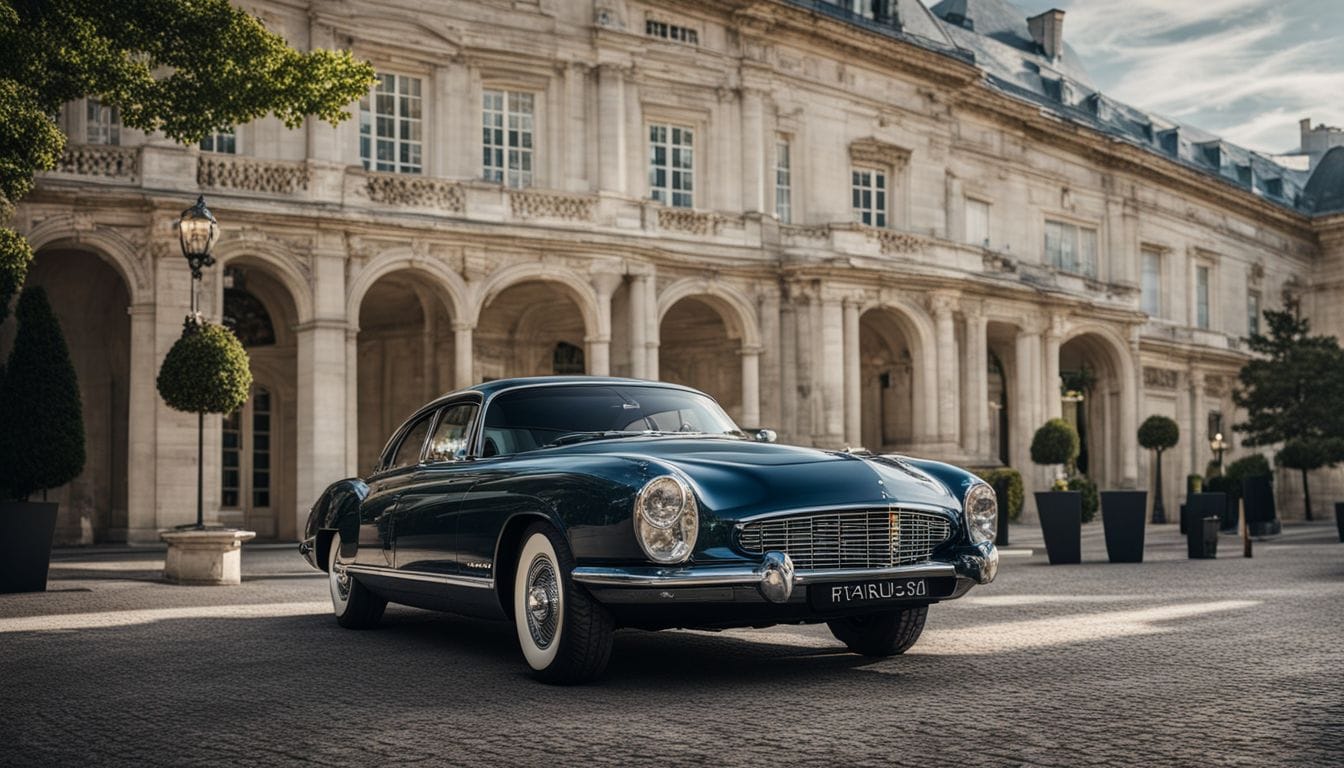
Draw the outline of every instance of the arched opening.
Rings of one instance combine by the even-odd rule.
[[[990,436],[989,452],[992,458],[1005,465],[1011,465],[1013,457],[1013,423],[1018,417],[1014,404],[1023,400],[1014,390],[1015,384],[1012,376],[1015,360],[1015,341],[1018,331],[1017,326],[999,322],[988,322],[986,334],[988,357],[988,389]]]
[[[861,434],[864,446],[875,451],[908,450],[921,434],[916,425],[920,420],[916,410],[916,363],[919,357],[912,341],[914,335],[906,319],[887,309],[873,309],[860,316]]]
[[[1078,471],[1100,484],[1110,483],[1119,477],[1120,461],[1119,438],[1121,383],[1118,375],[1119,367],[1109,343],[1099,335],[1088,333],[1070,339],[1060,347],[1059,381],[1046,384],[1056,388],[1048,391],[1048,396],[1061,398],[1061,416],[1074,425],[1079,434],[1080,451],[1076,464]]]
[[[494,296],[482,309],[473,340],[476,380],[487,380],[525,376],[585,373],[589,370],[588,350],[585,344],[587,334],[581,308],[560,285],[553,282],[534,280],[512,285]]]
[[[65,337],[79,385],[85,433],[85,465],[80,475],[63,487],[47,492],[46,499],[59,503],[56,544],[86,544],[126,540],[128,523],[128,484],[130,341],[130,292],[120,273],[99,255],[87,251],[53,248],[39,251],[30,267],[25,287],[43,286]],[[4,339],[0,346],[0,360],[7,359],[17,324],[12,316],[3,325]]]
[[[297,347],[294,328],[298,321],[297,307],[288,289],[264,262],[245,256],[231,259],[223,269],[221,322],[232,330],[248,352],[254,383],[247,401],[235,412],[222,417],[219,438],[219,522],[256,531],[259,538],[295,539],[299,533],[295,530],[297,451]]]
[[[742,395],[741,334],[732,327],[722,311],[704,298],[687,296],[670,307],[662,319],[660,327],[659,375],[662,380],[694,387],[714,397],[730,416],[740,423],[742,419]]]
[[[364,295],[359,310],[357,385],[357,469],[364,474],[373,466],[388,437],[409,415],[429,400],[454,387],[454,337],[449,306],[424,280],[408,270],[388,274],[377,280]]]

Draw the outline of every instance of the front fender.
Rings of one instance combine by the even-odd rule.
[[[321,570],[326,570],[330,544],[338,533],[341,541],[356,541],[358,536],[360,506],[369,492],[369,487],[360,478],[347,478],[332,484],[326,489],[312,507],[305,527],[305,533],[300,545],[300,550],[310,564]]]

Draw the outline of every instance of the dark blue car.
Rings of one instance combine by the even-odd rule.
[[[514,622],[524,655],[541,680],[577,683],[599,676],[608,662],[614,628],[719,628],[824,622],[854,652],[879,656],[903,653],[920,637],[929,604],[955,598],[996,576],[994,491],[972,473],[945,464],[902,457],[777,445],[768,429],[747,436],[709,396],[687,387],[639,380],[589,377],[549,377],[495,381],[443,396],[417,411],[390,439],[373,474],[330,485],[311,510],[301,550],[312,566],[327,571],[336,618],[343,627],[376,626],[388,601]]]

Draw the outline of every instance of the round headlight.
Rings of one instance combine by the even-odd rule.
[[[997,497],[991,486],[978,482],[968,490],[963,505],[969,531],[973,543],[991,542],[996,538],[998,512]]]
[[[690,488],[679,477],[664,475],[649,481],[640,491],[635,502],[634,518],[636,537],[645,553],[654,562],[666,564],[683,562],[690,556],[698,534],[698,508]]]

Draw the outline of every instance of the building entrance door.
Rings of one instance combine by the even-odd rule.
[[[220,517],[222,523],[241,526],[256,532],[259,538],[276,538],[276,520],[272,506],[272,457],[279,454],[278,438],[281,431],[276,428],[273,398],[269,389],[255,385],[248,401],[238,410],[224,418],[222,428],[222,464]]]

